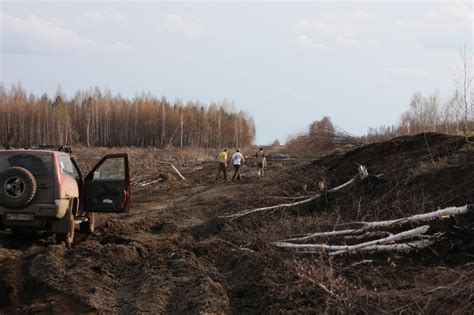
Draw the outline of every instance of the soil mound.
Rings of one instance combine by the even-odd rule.
[[[244,216],[231,223],[242,242],[251,248],[265,252],[272,265],[273,272],[261,280],[266,283],[271,278],[272,284],[264,296],[268,311],[306,312],[310,311],[337,313],[378,313],[382,312],[437,313],[465,312],[474,308],[474,287],[470,281],[474,275],[472,265],[474,257],[474,230],[472,226],[472,209],[467,215],[430,224],[443,235],[442,240],[427,249],[402,253],[365,253],[340,257],[329,257],[322,251],[303,254],[296,251],[276,250],[267,245],[279,240],[338,229],[348,229],[360,222],[396,219],[437,210],[442,208],[474,204],[474,145],[461,137],[432,133],[424,133],[419,135],[395,138],[386,142],[371,144],[343,154],[333,154],[306,165],[287,170],[286,174],[273,177],[270,185],[263,190],[256,199],[247,198],[246,204],[256,206],[276,204],[278,199],[267,201],[270,196],[281,196],[283,192],[292,192],[285,198],[315,195],[318,191],[318,182],[324,178],[331,188],[340,185],[355,177],[355,182],[336,192],[325,194],[313,202],[297,207],[285,207]],[[363,181],[358,178],[357,165],[366,165],[370,176]]]

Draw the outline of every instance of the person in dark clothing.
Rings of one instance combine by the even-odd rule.
[[[263,150],[263,148],[259,148],[261,149],[256,153],[255,157],[256,157],[257,174],[257,178],[260,180],[263,177],[264,173],[264,169],[266,165],[266,156]]]

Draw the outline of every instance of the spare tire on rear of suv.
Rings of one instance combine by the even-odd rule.
[[[37,183],[32,173],[26,169],[21,167],[11,167],[0,173],[0,205],[10,208],[16,209],[26,207],[32,203],[37,191]]]

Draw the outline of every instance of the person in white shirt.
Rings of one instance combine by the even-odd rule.
[[[231,160],[234,167],[234,172],[232,180],[238,179],[236,180],[241,180],[241,175],[240,171],[241,167],[241,164],[245,162],[245,160],[241,152],[240,153],[240,149],[237,149],[235,153],[232,155]]]

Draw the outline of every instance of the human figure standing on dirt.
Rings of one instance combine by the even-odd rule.
[[[257,175],[258,180],[262,179],[264,175],[264,169],[266,165],[266,156],[263,150],[263,148],[259,148],[261,149],[255,154],[256,159]]]
[[[221,152],[220,152],[217,159],[218,159],[218,172],[216,178],[216,180],[218,180],[222,171],[224,179],[226,182],[227,180],[227,171],[226,173],[228,155],[227,153],[227,149],[225,149]]]
[[[235,153],[232,155],[231,160],[234,167],[234,172],[232,180],[238,179],[236,180],[241,180],[241,164],[245,162],[245,160],[239,149],[237,149]]]

